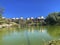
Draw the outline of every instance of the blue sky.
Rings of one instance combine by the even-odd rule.
[[[6,8],[5,9],[3,16],[7,17],[7,18],[20,17],[21,17],[21,16],[25,18],[30,17],[35,17],[42,16],[46,17],[49,13],[54,12],[60,12],[60,0],[0,0],[0,7]]]

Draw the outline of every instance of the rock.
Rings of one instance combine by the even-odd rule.
[[[60,39],[58,40],[53,40],[48,42],[48,45],[60,45]]]

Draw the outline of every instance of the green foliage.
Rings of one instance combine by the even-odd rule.
[[[2,18],[2,14],[0,14],[0,18]]]
[[[4,8],[1,8],[0,6],[0,24],[2,24],[6,21],[3,19],[2,20],[2,16],[4,12]]]
[[[57,12],[53,13],[52,13],[47,16],[45,20],[48,25],[60,25],[60,12],[56,13]]]

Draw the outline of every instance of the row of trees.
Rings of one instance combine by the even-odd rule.
[[[17,24],[30,26],[37,26],[38,24],[38,26],[42,24],[44,22],[44,18],[42,17],[36,18],[32,18],[34,17],[24,19],[22,16],[21,18],[17,19],[19,18],[15,19],[16,18],[12,19],[12,21],[17,23]]]
[[[60,25],[60,12],[54,12],[54,13],[51,13],[45,19],[43,23],[45,23],[46,25]],[[1,23],[8,22],[3,19],[2,19],[2,15],[4,13],[4,9],[3,8],[0,8],[0,25]],[[35,21],[34,20],[32,21],[31,20],[27,20],[27,22],[26,22],[27,24],[32,22],[35,22],[36,21],[37,22],[35,18]],[[18,21],[15,22],[19,23]],[[38,20],[39,21],[39,20]],[[21,23],[21,22],[20,22]],[[23,22],[22,22],[23,23]],[[40,22],[39,22],[40,23]]]

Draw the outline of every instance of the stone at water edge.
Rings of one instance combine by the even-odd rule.
[[[48,42],[48,45],[60,45],[60,39],[58,40],[53,40]]]

